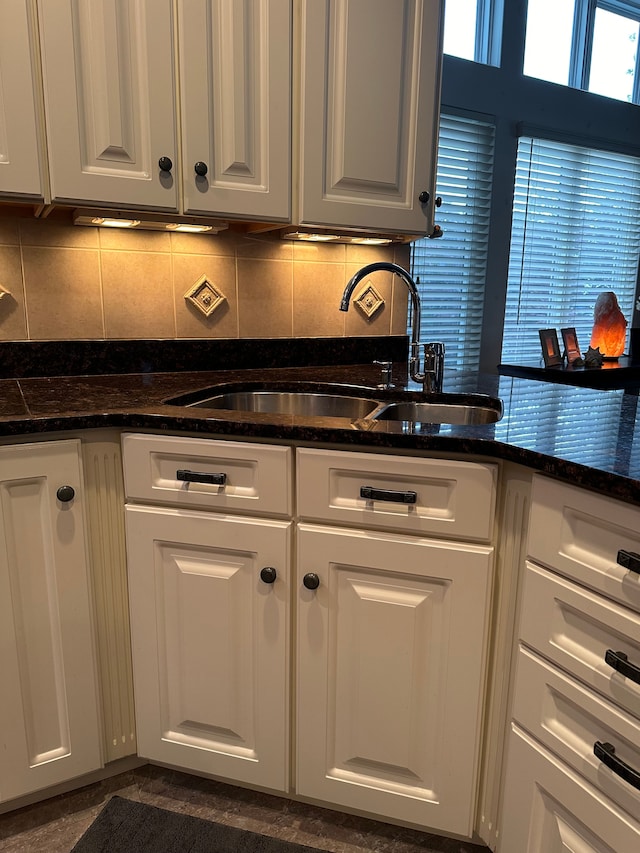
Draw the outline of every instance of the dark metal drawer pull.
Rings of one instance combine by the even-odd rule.
[[[630,663],[626,654],[620,651],[616,652],[610,649],[606,651],[604,661],[611,667],[634,682],[640,685],[640,668],[634,664]]]
[[[407,504],[415,504],[417,500],[417,493],[413,491],[401,491],[386,489],[379,489],[368,486],[364,486],[360,488],[360,497],[370,500],[386,501]]]
[[[212,473],[196,472],[188,470],[177,470],[176,475],[177,479],[180,481],[217,485],[225,485],[227,476],[226,473]]]
[[[640,791],[640,773],[615,755],[615,748],[611,743],[596,741],[594,745],[594,753],[597,758],[625,781]]]
[[[631,571],[640,574],[640,554],[634,552],[623,550],[619,550],[617,556],[617,563]]]

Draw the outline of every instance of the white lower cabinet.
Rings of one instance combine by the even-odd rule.
[[[282,791],[286,790],[288,751],[288,579],[290,523],[169,509],[128,505],[126,514],[138,753],[148,759]]]
[[[2,675],[2,696],[0,704],[0,798],[3,802],[80,776],[101,767],[101,739],[84,513],[84,496],[79,441],[72,440],[13,445],[0,448],[0,671]]]
[[[298,531],[297,791],[304,796],[452,833],[471,835],[483,686],[484,648],[492,548],[390,534],[301,524]],[[320,581],[317,589],[308,589],[304,584],[316,578]]]
[[[521,600],[511,730],[504,790],[499,853],[633,853],[640,849],[640,603],[637,571],[640,516],[638,509],[537,475],[533,479],[530,529]]]
[[[296,451],[294,504],[294,451],[287,446],[130,434],[122,439],[127,497],[126,522],[137,733],[140,755],[151,760],[374,815],[443,832],[470,836],[473,828],[489,617],[496,465],[304,449]],[[335,519],[327,500],[349,508],[350,528]],[[327,495],[325,474],[338,468],[340,475]],[[363,498],[356,487],[364,476],[369,491]],[[366,519],[368,529],[355,529],[355,518]],[[399,493],[411,496],[402,505],[392,498]]]

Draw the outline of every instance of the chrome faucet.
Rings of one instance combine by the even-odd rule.
[[[416,284],[410,274],[399,265],[389,262],[376,262],[364,266],[353,275],[346,285],[340,304],[340,311],[348,311],[350,299],[355,289],[365,276],[377,271],[387,271],[395,274],[404,281],[409,291],[412,305],[412,318],[409,361],[409,371],[411,379],[422,384],[424,392],[441,392],[444,372],[444,356],[445,348],[443,343],[435,342],[424,344],[424,370],[420,372],[420,344],[418,339],[420,330],[421,308],[420,298]]]

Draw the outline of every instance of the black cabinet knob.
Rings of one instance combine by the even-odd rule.
[[[319,576],[315,573],[310,572],[304,575],[303,580],[303,584],[306,588],[310,590],[314,590],[318,588],[320,584],[320,580]]]
[[[73,487],[69,485],[64,485],[59,487],[56,494],[59,501],[65,503],[71,501],[75,495],[75,491]]]
[[[208,169],[207,164],[201,161],[196,162],[194,167],[195,173],[199,176],[203,177],[207,175]]]
[[[158,162],[159,169],[163,172],[169,172],[172,170],[173,166],[172,160],[169,157],[161,156]]]
[[[263,582],[267,584],[273,584],[277,577],[277,570],[273,567],[263,567],[260,572],[260,577]]]
[[[435,207],[440,208],[442,204],[442,198],[439,196],[437,196],[434,203],[435,205]]]
[[[430,198],[430,193],[426,191],[422,191],[419,195],[419,199],[420,203],[425,204],[429,202]]]

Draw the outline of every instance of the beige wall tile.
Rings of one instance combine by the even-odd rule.
[[[98,229],[94,227],[86,227],[42,219],[20,219],[19,224],[21,242],[23,246],[44,246],[70,248],[84,248],[91,249],[98,248]]]
[[[171,246],[170,233],[162,231],[141,231],[118,228],[104,228],[88,229],[84,230],[94,230],[99,233],[100,249],[105,250],[113,250],[151,252],[171,252]]]
[[[293,336],[298,337],[344,336],[346,314],[338,309],[345,284],[344,267],[340,264],[307,263],[297,262],[293,267]]]
[[[21,257],[20,248],[11,246],[0,246],[0,286],[9,292],[0,297],[0,340],[25,340],[27,336]]]
[[[346,316],[345,333],[350,336],[383,335],[390,334],[393,292],[393,274],[385,271],[378,271],[365,277],[358,285],[353,293],[349,309]],[[366,288],[370,283],[384,300],[386,304],[370,319],[353,303]],[[349,278],[355,274],[360,267],[359,265],[346,265],[346,271]]]
[[[393,288],[391,308],[391,326],[390,333],[393,335],[402,335],[407,333],[408,310],[409,298],[409,291],[403,282],[397,276],[393,276]]]
[[[346,262],[363,266],[370,263],[379,262],[395,262],[395,250],[393,245],[387,246],[366,246],[355,244],[346,244]]]
[[[173,292],[171,276],[171,258],[169,254],[158,253],[102,251],[101,255],[105,332],[107,338],[175,338],[175,322]]]
[[[236,269],[236,263],[233,257],[197,255],[173,254],[173,283],[176,318],[176,333],[178,338],[199,338],[203,337],[238,338],[238,323]],[[184,294],[204,276],[227,298],[208,318],[199,309],[184,298]]]
[[[293,272],[291,263],[280,261],[266,261],[239,259],[237,263],[238,275],[238,298],[239,336],[251,338],[272,337],[289,337],[293,334],[292,311],[292,282]]]
[[[49,247],[23,247],[25,293],[29,338],[35,340],[58,339],[101,339],[104,335],[102,312],[99,267],[99,255],[98,251]]]
[[[0,217],[0,245],[11,246],[19,246],[19,237],[18,220],[13,217]]]
[[[318,243],[302,241],[295,241],[292,243],[293,249],[293,257],[295,261],[325,263],[333,263],[344,264],[346,261],[346,245],[339,243]]]
[[[261,237],[257,235],[253,237],[247,236],[238,236],[236,244],[236,254],[238,258],[291,261],[294,256],[294,250],[291,242],[268,236]]]
[[[216,235],[212,234],[191,234],[178,232],[170,234],[171,247],[172,253],[216,255],[235,257],[236,246],[238,239],[235,234],[228,232],[222,232]]]

